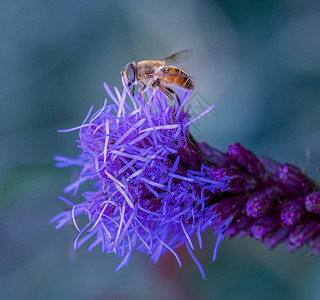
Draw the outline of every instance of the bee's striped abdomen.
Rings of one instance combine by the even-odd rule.
[[[177,67],[174,67],[169,66],[164,69],[164,74],[162,77],[162,82],[165,83],[172,85],[176,85],[180,87],[185,89],[190,90],[194,88],[194,84],[192,80],[189,75]]]

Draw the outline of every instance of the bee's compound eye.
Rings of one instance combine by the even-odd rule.
[[[129,85],[130,85],[135,82],[135,74],[134,67],[132,63],[129,63],[125,68],[126,78],[127,76],[128,81]]]

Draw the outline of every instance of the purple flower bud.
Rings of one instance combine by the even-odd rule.
[[[314,234],[319,233],[320,228],[320,224],[318,219],[313,219],[308,222],[301,227],[295,227],[289,236],[289,243],[298,248],[300,247],[310,239]]]
[[[232,166],[232,159],[227,154],[220,151],[211,147],[205,143],[203,142],[198,142],[199,148],[200,148],[204,155],[204,157],[208,162],[214,166],[219,167],[226,168]]]
[[[314,193],[308,194],[305,198],[305,204],[306,210],[312,213],[316,214],[320,214],[320,192],[316,192]]]
[[[310,249],[312,252],[312,253],[316,254],[320,254],[320,236],[315,236],[315,237],[311,239],[310,244]]]
[[[231,144],[228,148],[228,155],[233,158],[236,162],[248,172],[254,176],[258,178],[262,178],[264,175],[264,170],[263,166],[255,155],[250,151],[246,149],[238,143],[233,143],[235,144]]]
[[[251,217],[245,216],[240,217],[242,218],[237,219],[237,221],[232,223],[228,228],[226,234],[227,232],[227,236],[230,238],[239,234],[239,235],[246,234],[247,229],[249,228],[253,221]]]
[[[284,228],[280,228],[276,231],[271,233],[264,238],[263,241],[271,250],[281,242],[286,239],[289,234],[289,230]]]
[[[264,167],[266,171],[267,172],[274,176],[277,174],[278,170],[281,165],[281,164],[270,158],[266,157],[259,157],[259,161],[261,162]]]
[[[233,218],[232,219],[236,216],[240,214],[245,203],[245,198],[243,197],[234,197],[228,198],[226,197],[225,199],[214,205],[213,206],[210,212],[214,219],[214,224],[211,226],[216,229],[219,228],[225,224],[226,220],[230,219],[231,216]]]
[[[238,170],[232,170],[224,168],[219,168],[213,167],[212,169],[211,178],[216,181],[225,183],[225,187],[221,190],[224,191],[222,192],[227,191],[231,193],[237,193],[245,191],[248,191],[254,188],[256,184],[256,180],[249,175],[245,173]]]
[[[300,199],[294,199],[296,200],[289,201],[286,203],[282,209],[280,216],[281,220],[281,223],[283,227],[290,227],[298,225],[303,221],[304,221],[307,216],[307,213],[305,209],[303,201]]]
[[[250,235],[256,239],[258,240],[262,240],[269,234],[279,229],[280,227],[280,220],[278,214],[273,214],[275,215],[266,215],[259,219],[253,222],[253,223],[250,229]]]
[[[294,166],[289,164],[284,164],[279,167],[277,174],[278,177],[281,181],[288,189],[294,193],[300,194],[304,194],[310,192],[314,186],[312,182],[309,178],[305,176],[301,170]]]
[[[197,144],[194,140],[192,136],[188,134],[186,137],[186,143],[177,149],[178,152],[180,157],[180,164],[184,164],[187,168],[188,169],[196,170],[200,170],[202,162],[203,162],[203,156]]]
[[[279,198],[281,194],[281,190],[278,187],[274,186],[273,187],[269,187],[264,190],[259,191],[255,192],[252,196],[250,196],[246,204],[246,213],[247,215],[255,218],[259,218],[267,212],[275,208],[279,201]]]

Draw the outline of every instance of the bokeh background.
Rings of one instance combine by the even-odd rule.
[[[137,253],[133,256],[129,265],[115,274],[114,270],[121,260],[111,255],[103,254],[97,249],[90,253],[84,247],[75,253],[71,248],[76,231],[68,227],[56,231],[47,221],[65,208],[64,203],[57,198],[77,174],[77,169],[55,169],[53,158],[54,154],[75,157],[79,152],[73,140],[77,138],[76,133],[58,134],[55,130],[74,126],[81,123],[91,105],[97,109],[102,106],[106,95],[102,85],[103,81],[121,87],[120,72],[127,61],[162,58],[182,49],[192,49],[195,55],[182,66],[193,78],[204,105],[216,103],[216,111],[199,122],[198,127],[192,129],[196,138],[224,151],[230,143],[239,142],[259,155],[265,154],[279,161],[293,163],[307,171],[314,179],[319,181],[320,145],[320,2],[316,0],[214,1],[205,0],[119,1],[78,1],[2,0],[0,4],[0,60],[0,111],[0,299],[266,299],[320,299],[320,257],[306,259],[307,248],[292,254],[286,253],[281,246],[272,251],[250,238],[226,240],[221,244],[216,262],[211,262],[215,238],[210,230],[205,236],[204,250],[196,252],[206,272],[207,279],[203,282],[197,268],[183,249],[179,252],[185,265],[181,269],[170,254],[163,256],[157,266],[148,261],[148,257]]]

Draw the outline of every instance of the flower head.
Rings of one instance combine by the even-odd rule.
[[[209,227],[214,228],[218,238],[214,253],[215,258],[218,245],[226,233],[230,237],[239,234],[252,236],[273,247],[283,240],[290,251],[309,243],[313,252],[318,253],[320,248],[319,233],[320,228],[319,215],[320,199],[319,190],[314,183],[297,168],[288,164],[282,165],[264,157],[259,159],[254,154],[237,143],[230,145],[227,153],[223,153],[203,143],[197,143],[189,133],[189,126],[215,107],[210,105],[203,113],[191,120],[182,109],[192,94],[179,92],[181,104],[173,116],[173,108],[161,92],[147,93],[147,101],[145,105],[140,96],[133,97],[125,84],[122,93],[115,87],[115,95],[105,83],[105,88],[110,99],[106,99],[103,107],[92,115],[92,107],[82,125],[62,132],[79,130],[79,146],[82,152],[77,159],[73,159],[57,156],[57,166],[62,167],[76,165],[82,168],[76,181],[65,188],[65,192],[77,193],[82,183],[89,180],[93,182],[94,190],[83,192],[83,202],[75,204],[62,197],[73,208],[60,214],[51,220],[59,228],[72,220],[79,233],[74,243],[75,250],[92,237],[93,239],[89,251],[101,244],[102,251],[115,254],[123,259],[117,270],[128,263],[132,252],[136,250],[150,255],[150,259],[156,262],[164,252],[171,251],[181,266],[180,259],[174,249],[185,244],[204,277],[202,269],[192,252],[194,248],[193,237],[197,236],[199,247],[202,247],[201,233]],[[88,224],[82,228],[78,227],[77,218],[83,214],[87,216]]]

